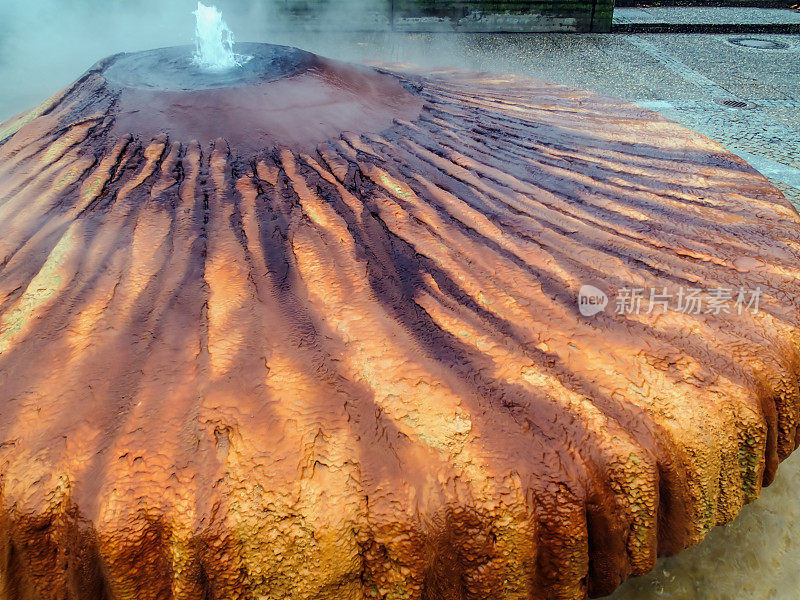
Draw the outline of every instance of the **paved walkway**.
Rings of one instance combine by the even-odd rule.
[[[748,24],[766,25],[773,24],[800,24],[800,11],[785,9],[763,8],[711,7],[639,7],[635,8],[616,8],[614,12],[613,24],[696,24],[700,25],[727,24],[743,25]]]
[[[717,81],[683,61],[681,55],[665,50],[657,38],[629,35],[626,40],[706,97],[661,99],[633,99],[637,104],[656,111],[720,142],[744,159],[768,178],[800,209],[800,125],[795,118],[783,119],[782,115],[800,111],[800,84],[795,89],[797,95],[774,94],[765,86],[755,85],[749,88],[736,87],[723,80]],[[796,72],[800,73],[796,61],[800,60],[800,39],[793,39],[763,36],[727,38],[727,44],[757,53],[784,52],[788,63],[794,61]]]

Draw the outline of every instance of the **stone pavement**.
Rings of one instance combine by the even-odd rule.
[[[658,23],[669,24],[756,24],[760,25],[783,24],[800,24],[800,11],[787,9],[742,7],[684,7],[666,6],[662,7],[615,7],[613,24],[654,24]]]
[[[615,33],[687,33],[691,32],[720,33],[777,33],[800,34],[800,11],[790,9],[743,7],[703,7],[699,6],[687,7],[668,6],[648,7],[621,7],[615,8],[612,28]]]
[[[654,100],[632,99],[642,106],[652,109],[721,143],[746,160],[779,187],[800,208],[800,125],[798,117],[800,106],[800,48],[799,39],[762,36],[757,38],[731,37],[725,43],[758,53],[771,52],[761,46],[774,45],[787,59],[786,67],[796,73],[774,73],[775,77],[791,83],[781,89],[760,81],[774,81],[766,71],[759,77],[748,76],[745,72],[731,73],[724,77],[718,70],[711,74],[714,80],[681,59],[682,55],[663,49],[664,40],[631,35],[626,39],[684,81],[702,91],[705,97],[691,98],[684,97]],[[775,68],[784,61],[779,59],[771,63]],[[759,45],[740,46],[744,42]]]

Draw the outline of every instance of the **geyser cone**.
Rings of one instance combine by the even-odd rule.
[[[609,592],[625,578],[651,569],[657,554],[677,552],[736,515],[798,445],[798,323],[800,219],[779,192],[751,168],[719,146],[657,115],[613,99],[526,79],[453,73],[422,77],[337,65],[296,50],[254,45],[245,51],[255,57],[235,78],[159,72],[166,57],[180,64],[188,50],[113,57],[28,115],[0,127],[0,587],[6,599],[446,599],[579,598]],[[761,290],[758,311],[617,310],[613,301],[627,290]],[[605,310],[583,317],[577,298],[584,285],[599,287],[611,300]]]
[[[251,57],[244,65],[221,71],[207,71],[196,65],[190,47],[167,48],[115,56],[100,62],[70,89],[70,98],[79,98],[68,119],[96,119],[105,121],[110,137],[119,138],[129,134],[144,141],[163,134],[174,140],[207,142],[223,138],[235,154],[248,155],[277,145],[312,152],[316,145],[347,131],[357,134],[380,131],[390,126],[395,118],[412,119],[418,117],[422,104],[421,99],[403,88],[398,79],[372,70],[325,59],[294,48],[261,44],[238,44],[236,48]]]

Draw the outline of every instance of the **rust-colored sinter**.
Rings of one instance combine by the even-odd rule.
[[[103,76],[114,57],[32,112],[0,126],[0,598],[7,600],[571,600],[608,593],[627,577],[649,571],[658,555],[678,552],[736,516],[799,443],[800,218],[779,192],[749,166],[709,140],[632,104],[522,78],[449,73],[419,76],[359,69],[318,59],[275,81],[187,91],[126,87]],[[758,311],[615,310],[625,288],[762,290]],[[587,318],[579,312],[578,294],[584,284],[601,288],[610,298],[607,309]]]

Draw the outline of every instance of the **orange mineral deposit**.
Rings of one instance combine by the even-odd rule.
[[[110,57],[38,108],[0,125],[0,599],[9,600],[576,600],[608,593],[628,577],[650,571],[658,557],[698,543],[714,525],[727,523],[771,481],[780,461],[797,448],[800,413],[800,217],[775,187],[723,147],[651,112],[612,98],[524,78],[453,72],[419,74],[346,66],[289,47],[242,45],[250,60],[230,72],[204,74],[188,65],[192,49],[176,48]]]

